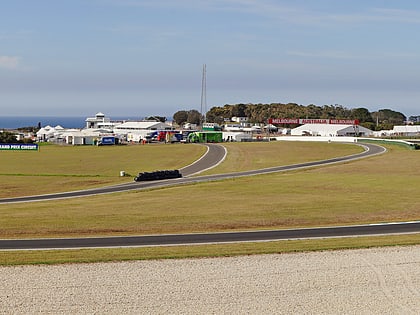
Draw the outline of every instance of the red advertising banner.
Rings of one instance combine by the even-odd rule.
[[[341,119],[330,119],[330,124],[344,124],[359,125],[359,120],[355,120]]]
[[[276,119],[270,118],[269,121],[270,124],[299,124],[299,119],[283,118],[274,118]]]
[[[299,124],[329,124],[329,119],[299,119]]]
[[[268,121],[269,124],[336,124],[355,125],[359,125],[359,120],[341,119],[308,119],[286,118],[270,118]]]

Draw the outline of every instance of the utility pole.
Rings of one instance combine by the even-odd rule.
[[[206,95],[206,64],[203,64],[202,77],[202,81],[201,100],[201,109],[200,111],[201,117],[204,117],[204,124],[206,121],[207,104]]]

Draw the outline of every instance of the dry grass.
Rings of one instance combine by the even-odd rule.
[[[302,171],[258,176],[145,191],[129,192],[96,197],[81,198],[49,202],[0,205],[0,237],[14,237],[102,235],[117,235],[216,231],[258,229],[350,224],[387,221],[416,220],[420,219],[420,201],[417,197],[417,189],[420,185],[419,151],[411,151],[390,146],[388,154],[354,162]],[[305,144],[288,144],[300,146]]]
[[[420,201],[417,196],[417,189],[420,185],[420,152],[389,146],[387,154],[354,162],[313,169],[167,188],[59,201],[0,205],[0,238],[116,235],[216,231],[350,224],[386,221],[420,220]],[[173,247],[50,251],[0,252],[0,265],[81,262],[243,255],[315,250],[358,248],[364,247],[420,244],[420,234],[409,235],[316,240],[195,246],[188,247],[178,246]],[[255,147],[250,144],[229,144],[229,157],[215,172],[220,173],[231,169],[240,170],[294,163],[307,159],[317,159],[348,154],[346,150],[360,150],[352,146],[331,146],[324,144],[287,143],[283,144],[259,144]],[[41,180],[50,179],[61,181],[64,187],[67,180],[75,180],[74,185],[84,185],[74,176],[30,176],[32,168],[25,164],[28,173],[20,178]],[[153,163],[163,163],[158,159],[147,157],[142,165],[151,169],[156,168]],[[116,180],[114,173],[120,169],[121,164],[106,176],[99,179]],[[17,183],[17,190],[32,187],[34,182],[29,181],[22,186]],[[20,177],[9,175],[0,175],[0,179]],[[1,162],[3,166],[2,174],[10,170]],[[48,159],[51,165],[62,165]],[[59,167],[54,171],[61,175]],[[88,177],[92,181],[98,177]],[[325,151],[331,149],[343,151]],[[6,187],[2,180],[1,187]],[[137,170],[137,163],[133,169]]]
[[[98,146],[58,146],[50,145],[40,146],[39,152],[5,151],[0,153],[0,198],[28,195],[33,195],[89,188],[131,181],[132,177],[119,177],[121,169],[133,176],[142,171],[151,171],[157,169],[167,169],[180,168],[189,164],[201,156],[205,151],[205,147],[193,145],[188,146],[180,145],[157,145]]]
[[[210,174],[235,172],[258,169],[276,166],[293,164],[297,163],[313,161],[325,159],[326,157],[330,158],[344,156],[358,153],[363,151],[362,147],[339,143],[313,143],[309,142],[303,143],[299,143],[283,141],[274,141],[269,143],[246,143],[223,143],[229,152],[224,162],[218,167],[201,174]]]

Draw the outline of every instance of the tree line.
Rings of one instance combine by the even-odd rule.
[[[372,130],[387,130],[392,129],[394,125],[400,125],[405,123],[406,117],[402,113],[387,109],[383,109],[373,112],[365,108],[347,108],[341,105],[327,105],[319,106],[312,104],[306,106],[293,103],[281,104],[283,103],[259,104],[228,104],[212,107],[206,114],[206,121],[222,124],[227,120],[233,117],[247,117],[249,123],[267,123],[268,118],[296,118],[319,119],[358,119],[361,125]],[[179,125],[189,122],[192,123],[189,113],[193,111],[177,111],[173,117],[174,121]],[[199,112],[194,110],[194,123],[199,124],[201,116]],[[285,126],[289,128],[295,126]]]
[[[16,137],[16,134],[9,131],[8,131],[2,130],[4,131],[0,131],[0,143],[31,143],[33,142],[31,139],[27,138],[18,141]]]

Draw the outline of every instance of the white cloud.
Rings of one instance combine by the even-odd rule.
[[[420,24],[420,12],[413,10],[390,9],[376,8],[372,10],[372,21],[382,21],[397,22],[415,24]]]
[[[287,55],[300,57],[317,58],[339,59],[364,59],[366,58],[365,54],[363,57],[350,54],[346,52],[342,51],[320,51],[316,52],[312,51],[308,52],[304,51],[289,51]]]
[[[142,7],[165,9],[171,9],[209,11],[223,11],[238,12],[262,16],[280,21],[284,21],[293,24],[316,25],[325,25],[341,23],[349,24],[368,23],[389,22],[411,24],[420,24],[420,12],[416,10],[409,10],[386,8],[369,7],[368,4],[364,6],[360,6],[356,12],[348,13],[338,5],[337,7],[332,7],[328,10],[317,10],[315,6],[290,4],[291,2],[286,4],[273,0],[179,0],[175,1],[171,0],[102,0],[113,5],[123,6]]]
[[[420,55],[415,53],[405,52],[382,52],[382,51],[359,54],[351,52],[341,51],[336,51],[330,50],[332,51],[288,51],[287,54],[291,56],[306,58],[321,58],[328,59],[351,60],[363,60],[367,61],[382,60],[386,60],[415,59],[419,59]]]
[[[279,14],[289,14],[294,11],[298,15],[298,10],[296,8],[282,5],[272,1],[262,0],[179,0],[175,1],[171,0],[162,0],[158,1],[152,0],[103,0],[114,5],[123,6],[156,8],[163,9],[173,9],[175,8],[183,10],[188,9],[204,11],[232,11],[249,13],[263,15],[275,15],[277,18]]]
[[[4,56],[0,55],[0,68],[15,69],[19,66],[19,57],[13,56]]]

